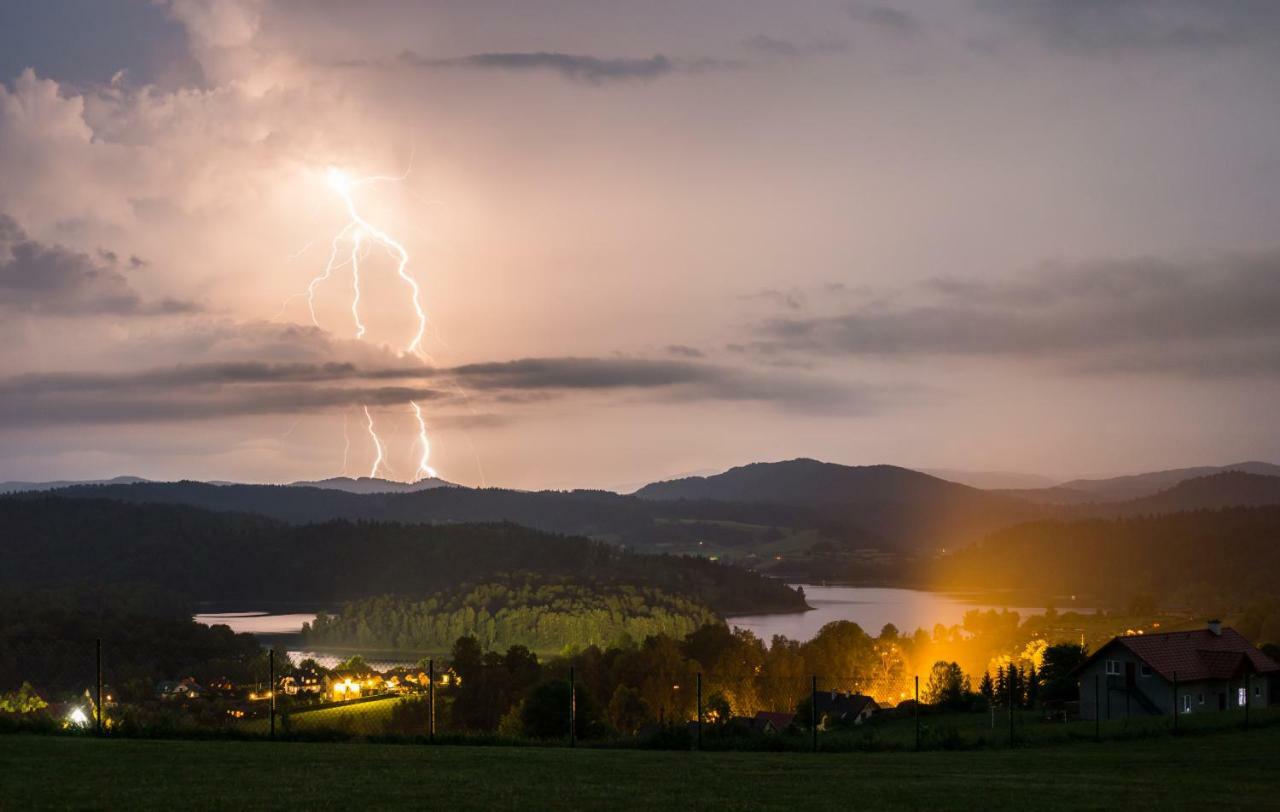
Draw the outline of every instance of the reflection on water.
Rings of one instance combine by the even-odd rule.
[[[968,600],[962,595],[915,590],[889,588],[801,585],[804,589],[807,601],[814,609],[805,613],[732,616],[727,619],[731,626],[750,630],[767,644],[774,635],[783,635],[792,640],[806,641],[814,637],[825,624],[839,620],[853,621],[870,635],[878,635],[885,624],[893,623],[902,634],[909,634],[919,627],[930,631],[938,623],[948,626],[960,624],[966,612],[975,609],[1009,609],[1017,612],[1023,617],[1044,612],[1044,607],[1022,607],[997,605]]]
[[[313,622],[316,617],[315,613],[272,614],[260,611],[248,611],[244,612],[219,612],[198,614],[194,615],[194,621],[208,625],[227,625],[236,633],[245,632],[263,634],[295,634],[301,631],[303,624]]]
[[[326,669],[334,669],[341,663],[350,658],[350,654],[334,654],[310,650],[289,650],[285,653],[295,666],[310,658]],[[377,671],[385,671],[396,668],[416,666],[423,658],[414,659],[407,657],[386,659],[361,655],[367,665]]]

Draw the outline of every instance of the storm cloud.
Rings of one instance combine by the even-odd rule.
[[[765,339],[748,346],[761,353],[793,352],[887,357],[956,356],[1050,360],[1079,371],[1159,371],[1181,374],[1275,374],[1274,353],[1259,353],[1256,345],[1280,342],[1280,251],[1255,256],[1227,258],[1203,264],[1148,260],[1097,263],[1083,267],[1049,267],[1014,278],[991,280],[938,277],[912,291],[903,304],[865,308],[833,316],[773,319],[764,325]]]

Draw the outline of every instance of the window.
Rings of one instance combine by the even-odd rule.
[[[1182,711],[1185,713],[1189,713],[1191,710],[1191,699],[1190,695],[1183,695]]]
[[[1203,693],[1199,693],[1197,696],[1197,703],[1201,705],[1205,704],[1205,698]]]
[[[1140,667],[1140,673],[1142,677],[1150,677],[1153,672],[1151,666],[1144,664]]]
[[[1238,701],[1238,706],[1242,707],[1247,704],[1247,689],[1242,687],[1238,689],[1238,693],[1237,697]]]
[[[1260,683],[1255,682],[1254,687],[1254,696],[1260,698],[1262,694],[1261,685]]]
[[[1120,675],[1122,672],[1120,660],[1106,660],[1106,675]]]

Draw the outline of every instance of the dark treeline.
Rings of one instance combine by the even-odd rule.
[[[1199,511],[1128,519],[1038,522],[1020,525],[992,534],[981,543],[937,560],[934,582],[947,588],[1022,589],[1048,594],[1088,593],[1121,606],[1139,599],[1162,606],[1177,606],[1226,613],[1273,599],[1280,562],[1280,506]],[[1280,637],[1280,616],[1275,617],[1276,627],[1267,631],[1267,638]]]
[[[470,635],[487,649],[504,649],[515,644],[539,651],[552,651],[664,634],[680,637],[704,625],[719,622],[708,607],[653,587],[610,581],[578,581],[527,574],[516,574],[489,581],[447,590],[423,600],[383,595],[345,604],[336,616],[320,614],[304,634],[307,644],[444,652],[457,638]]]
[[[218,485],[186,481],[174,483],[145,483],[106,485],[82,485],[57,490],[57,495],[72,498],[110,499],[137,503],[190,505],[211,510],[253,513],[298,524],[339,519],[413,523],[464,523],[511,522],[549,532],[598,537],[634,547],[695,541],[702,535],[674,520],[728,521],[759,526],[822,528],[862,544],[878,540],[876,535],[853,523],[845,510],[767,503],[751,504],[708,500],[654,501],[602,491],[519,491],[496,488],[444,487],[409,493],[355,494],[338,490],[278,485]]]
[[[0,591],[0,692],[13,690],[25,682],[37,687],[46,698],[65,692],[83,692],[95,682],[96,641],[102,639],[104,675],[110,689],[125,696],[150,694],[154,681],[189,675],[204,681],[225,677],[237,681],[265,681],[269,672],[266,653],[253,635],[232,633],[226,626],[209,627],[194,622],[184,601],[150,585],[17,592]]]
[[[570,578],[613,579],[656,588],[723,613],[802,610],[803,598],[783,585],[752,572],[693,557],[640,555],[588,539],[559,536],[510,524],[468,525],[417,525],[340,521],[298,526],[251,515],[212,512],[178,505],[136,505],[104,500],[46,498],[0,498],[0,561],[0,587],[54,587],[79,584],[149,583],[196,600],[266,600],[331,603],[383,594],[424,595],[505,572],[520,571]]]

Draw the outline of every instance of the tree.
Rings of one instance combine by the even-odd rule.
[[[958,664],[954,662],[939,661],[934,664],[929,675],[922,700],[932,705],[950,708],[959,708],[964,706],[966,702],[967,687],[965,677]]]
[[[1039,677],[1043,687],[1039,695],[1045,701],[1068,701],[1076,698],[1078,694],[1074,671],[1087,660],[1087,651],[1083,646],[1073,643],[1063,643],[1047,647],[1045,651]]]
[[[483,652],[475,636],[468,635],[457,638],[452,647],[451,654],[451,662],[453,668],[464,684],[470,679],[474,679],[478,677]]]
[[[997,665],[994,688],[994,707],[1003,707],[1008,703],[1009,689],[1008,673],[1002,665]]]
[[[342,671],[345,670],[350,671],[365,672],[371,670],[366,661],[362,655],[357,654],[339,663],[336,670]]]
[[[989,707],[996,705],[995,698],[995,687],[990,672],[984,672],[983,676],[980,682],[979,691],[986,701]]]
[[[37,694],[29,682],[23,682],[17,690],[0,695],[0,712],[22,714],[34,712],[47,707],[48,703]]]
[[[532,690],[525,701],[521,716],[524,733],[531,738],[544,739],[564,738],[568,736],[570,708],[570,686],[566,680],[556,679],[542,682]],[[601,735],[604,731],[598,707],[589,692],[579,687],[576,691],[575,713],[577,737],[585,739]]]
[[[705,701],[703,710],[705,720],[712,724],[722,724],[728,721],[732,713],[729,700],[720,691],[714,691]]]
[[[623,734],[634,735],[638,729],[652,718],[651,712],[638,690],[619,683],[609,703],[607,712],[610,723]]]

